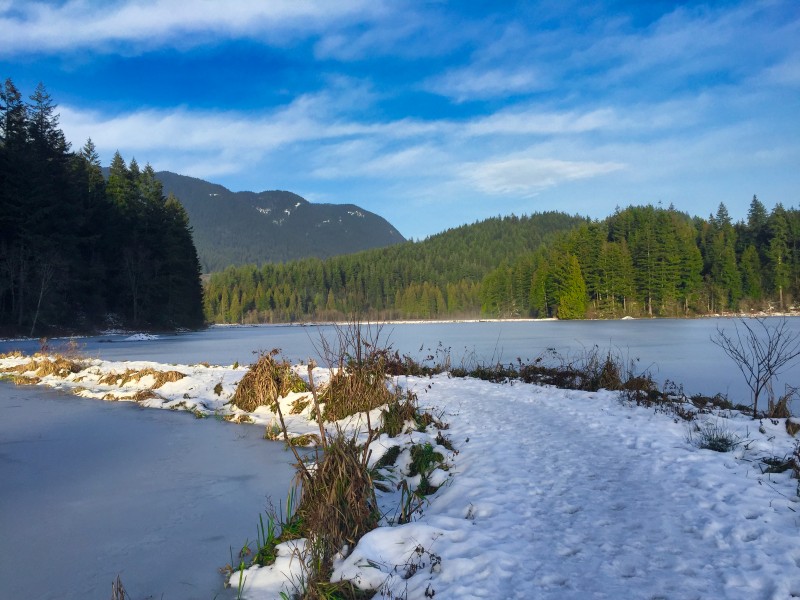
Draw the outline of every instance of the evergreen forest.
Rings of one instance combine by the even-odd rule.
[[[186,212],[174,195],[166,198],[151,166],[139,167],[134,158],[127,165],[118,152],[114,157],[107,183],[103,176],[97,152],[89,139],[79,152],[72,152],[60,127],[55,103],[41,83],[27,101],[9,78],[0,90],[0,331],[9,335],[47,335],[58,332],[86,332],[102,327],[153,329],[196,328],[204,324],[199,264]]]
[[[311,259],[261,266],[232,267],[212,275],[206,285],[205,306],[207,320],[223,323],[245,323],[340,319],[356,314],[376,319],[495,318],[556,317],[562,319],[640,317],[685,317],[734,311],[787,310],[800,293],[800,211],[777,204],[770,212],[754,195],[746,222],[733,223],[724,204],[709,218],[691,217],[670,207],[630,206],[599,222],[554,212],[518,217],[495,218],[448,231],[425,240],[323,260]]]

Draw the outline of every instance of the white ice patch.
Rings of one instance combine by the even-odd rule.
[[[126,338],[122,341],[150,341],[159,339],[157,335],[142,333],[137,333]]]

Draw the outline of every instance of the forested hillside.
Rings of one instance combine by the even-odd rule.
[[[142,328],[191,328],[203,325],[202,296],[198,262],[186,213],[176,197],[165,198],[151,166],[141,170],[134,160],[127,166],[119,154],[115,155],[107,185],[91,140],[78,152],[72,152],[59,126],[54,102],[41,84],[26,103],[12,81],[7,79],[0,94],[0,330],[7,334],[43,335],[63,331],[87,331],[104,326],[122,326]]]
[[[800,211],[778,205],[770,212],[753,196],[747,221],[733,224],[724,205],[706,219],[652,206],[628,207],[600,222],[554,213],[495,219],[454,229],[424,241],[322,261],[308,260],[279,265],[230,269],[212,276],[206,288],[206,318],[218,322],[264,322],[342,318],[354,312],[373,318],[554,317],[565,319],[593,317],[617,318],[623,316],[685,316],[754,309],[787,310],[800,292]]]
[[[206,286],[205,304],[207,319],[218,322],[281,322],[311,319],[337,319],[356,312],[376,318],[426,318],[479,316],[481,284],[483,277],[503,261],[510,262],[521,253],[532,253],[555,234],[572,228],[587,220],[554,212],[549,212],[526,217],[496,218],[446,231],[420,242],[412,242],[324,260],[309,259],[280,264],[231,268],[211,276]]]
[[[760,309],[786,310],[800,291],[800,211],[776,205],[770,214],[756,196],[752,199],[747,221],[733,224],[723,203],[708,219],[692,218],[671,208],[665,210],[651,206],[633,207],[617,212],[603,222],[585,224],[535,254],[521,255],[515,262],[500,266],[489,274],[483,282],[481,293],[483,314],[502,317],[523,316],[569,318],[635,316],[680,316]]]
[[[323,258],[405,242],[404,237],[382,217],[352,204],[322,204],[312,203],[289,191],[233,192],[222,186],[199,179],[163,171],[155,174],[167,192],[179,197],[189,216],[201,265],[205,272],[217,271],[233,265],[274,263],[309,257]]]

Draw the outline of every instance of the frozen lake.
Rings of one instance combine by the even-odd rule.
[[[292,475],[291,456],[280,443],[264,441],[262,427],[238,426],[212,419],[196,420],[191,414],[141,408],[131,403],[109,403],[75,397],[38,387],[17,387],[3,382],[0,391],[0,599],[108,599],[117,573],[132,598],[203,599],[236,597],[223,589],[223,578],[216,570],[230,561],[229,546],[236,554],[246,539],[255,539],[259,513],[263,513],[269,496],[283,504]]]
[[[734,320],[725,317],[689,320],[654,319],[650,320],[435,323],[389,324],[383,326],[381,339],[387,340],[399,351],[420,358],[435,350],[439,343],[450,350],[456,366],[464,356],[486,361],[514,362],[516,358],[533,359],[550,347],[564,354],[576,355],[597,345],[601,351],[610,349],[627,359],[638,359],[639,369],[649,368],[658,381],[667,379],[684,385],[686,393],[725,394],[735,403],[749,402],[749,393],[735,364],[709,339],[718,327],[733,333]],[[332,326],[255,326],[251,327],[214,327],[203,331],[177,335],[165,335],[150,341],[123,341],[130,336],[116,335],[78,339],[85,354],[111,360],[149,360],[166,363],[250,364],[259,350],[281,349],[286,357],[294,361],[318,359],[316,348],[322,335],[333,336]],[[17,347],[31,353],[39,349],[38,341],[22,341],[0,342],[0,353]],[[800,317],[787,319],[793,332],[800,332]],[[791,374],[785,374],[783,379],[792,384]],[[794,377],[793,385],[800,385],[800,377]],[[775,391],[783,390],[782,383]]]
[[[197,420],[187,413],[143,409],[129,403],[107,403],[68,396],[51,390],[1,383],[0,394],[0,598],[106,598],[117,573],[134,598],[224,598],[236,595],[224,590],[217,569],[230,561],[229,547],[237,551],[246,540],[255,538],[257,521],[269,498],[282,503],[292,475],[291,456],[279,444],[263,441],[261,428],[232,425],[211,419]],[[652,371],[657,379],[681,382],[687,393],[727,394],[731,401],[746,403],[750,399],[740,373],[723,352],[708,340],[718,327],[733,330],[729,319],[547,322],[488,322],[384,325],[381,336],[399,351],[421,358],[442,346],[450,349],[454,365],[465,359],[508,362],[535,358],[549,347],[574,356],[596,345],[603,351],[610,349]],[[83,353],[109,360],[150,360],[165,363],[251,363],[257,351],[278,348],[293,362],[317,357],[320,335],[333,335],[331,326],[265,326],[257,327],[217,327],[194,333],[160,336],[155,340],[127,341],[125,334],[78,339]],[[37,341],[0,342],[0,353],[17,347],[32,353],[40,348]],[[800,368],[784,375],[784,381],[800,384]],[[800,331],[800,319],[789,319],[793,331]]]

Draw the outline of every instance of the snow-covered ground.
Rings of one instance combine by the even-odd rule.
[[[378,590],[377,598],[605,598],[682,599],[705,598],[778,599],[800,597],[800,506],[791,472],[763,474],[762,457],[790,457],[796,446],[781,420],[754,421],[737,413],[700,415],[692,424],[653,409],[626,405],[613,392],[575,392],[517,383],[510,385],[438,376],[432,379],[402,378],[399,383],[416,390],[421,404],[451,426],[446,432],[456,451],[437,446],[450,468],[438,475],[441,486],[410,524],[382,526],[364,536],[346,559],[338,561],[334,575]],[[187,376],[153,390],[159,396],[140,401],[147,405],[226,415],[269,423],[273,416],[264,409],[245,415],[226,404],[245,368],[93,362],[90,371],[41,381],[88,396],[111,398],[113,385],[98,383],[107,372],[151,368],[179,371]],[[275,598],[297,581],[299,563],[284,546],[284,554],[272,567],[251,567],[244,576],[244,598]],[[739,442],[733,452],[721,453],[697,447],[697,428],[710,425],[727,432]],[[303,413],[294,415],[290,430],[312,434],[317,426]],[[436,430],[407,434],[413,443],[435,442]],[[382,437],[376,442],[373,463],[395,441]],[[23,362],[21,358],[0,359],[0,372]],[[142,378],[137,384],[144,391],[153,381]],[[389,521],[389,495],[381,501]]]
[[[339,574],[379,579],[365,560],[386,566],[384,589],[387,597],[423,598],[435,592],[437,598],[788,598],[800,595],[800,504],[795,494],[797,482],[787,474],[762,475],[756,458],[791,453],[794,444],[781,423],[763,422],[763,435],[757,422],[744,418],[710,418],[744,439],[736,452],[725,454],[697,448],[686,440],[690,425],[644,408],[622,406],[614,394],[566,391],[521,384],[503,385],[438,377],[423,401],[446,412],[450,435],[460,451],[453,459],[456,475],[433,499],[417,523],[369,533],[339,569]],[[405,564],[424,563],[411,578],[404,580]],[[432,570],[431,553],[439,557]]]

